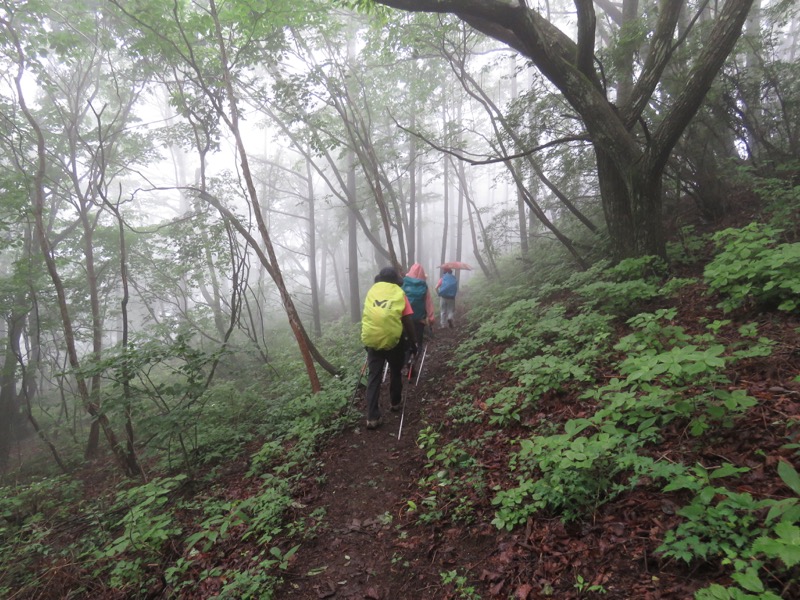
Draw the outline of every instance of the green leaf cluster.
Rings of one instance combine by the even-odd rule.
[[[484,497],[486,487],[484,470],[463,442],[456,440],[443,444],[439,443],[442,435],[429,426],[418,433],[417,444],[424,452],[427,462],[424,469],[429,473],[418,481],[421,492],[421,498],[419,502],[408,501],[409,512],[414,513],[420,523],[432,523],[447,519],[453,522],[470,523],[475,519],[474,501]]]
[[[704,270],[704,277],[710,291],[718,293],[724,298],[719,304],[726,312],[754,303],[767,308],[776,308],[786,311],[796,311],[800,302],[800,243],[779,243],[780,229],[768,225],[754,222],[742,229],[727,229],[714,234],[713,239],[720,251]]]
[[[110,542],[94,551],[94,557],[98,562],[100,572],[107,571],[110,585],[117,588],[135,586],[140,593],[151,580],[152,574],[148,577],[146,571],[148,564],[157,561],[168,541],[177,537],[183,531],[172,512],[167,509],[167,504],[175,490],[188,478],[183,474],[172,477],[164,478],[156,478],[146,483],[117,493],[116,510],[122,511],[123,515],[113,526],[113,530],[120,532]]]
[[[800,561],[800,477],[794,467],[783,461],[778,464],[778,474],[795,496],[784,499],[771,499],[755,500],[749,493],[732,491],[716,483],[719,479],[740,473],[744,470],[725,463],[713,472],[698,466],[677,477],[666,487],[664,491],[691,490],[694,495],[690,503],[678,511],[685,520],[675,529],[668,532],[658,550],[665,556],[678,558],[688,563],[714,558],[733,567],[733,586],[712,585],[697,592],[696,600],[741,600],[745,599],[776,600],[780,597],[768,588],[769,579],[781,578],[789,584],[797,581],[796,567]]]
[[[491,503],[498,507],[493,522],[498,528],[510,530],[521,524],[538,511],[546,511],[551,514],[558,514],[565,522],[589,516],[602,504],[635,484],[635,480],[620,476],[631,470],[641,470],[649,463],[648,459],[638,456],[636,449],[641,443],[636,437],[611,425],[604,426],[603,430],[579,434],[593,425],[589,420],[572,420],[567,423],[563,434],[540,436],[520,441],[520,451],[512,457],[521,473],[518,487],[498,491]]]

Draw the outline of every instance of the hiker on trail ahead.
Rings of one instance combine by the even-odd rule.
[[[417,353],[417,340],[412,319],[413,309],[401,286],[402,280],[397,271],[391,267],[384,267],[375,278],[375,283],[368,292],[365,300],[362,321],[361,340],[367,350],[368,367],[369,371],[367,389],[367,429],[375,429],[381,424],[381,415],[379,403],[381,380],[385,365],[388,361],[390,375],[390,389],[391,409],[395,411],[400,409],[402,401],[402,373],[406,348],[412,353]]]
[[[435,289],[440,298],[441,327],[444,328],[446,325],[452,328],[455,311],[455,300],[458,290],[458,281],[451,268],[445,268],[442,275]]]
[[[414,263],[404,278],[402,286],[414,311],[413,318],[417,343],[422,346],[424,338],[424,332],[426,325],[433,325],[435,319],[433,302],[431,296],[426,280],[427,277],[423,268],[419,263]]]

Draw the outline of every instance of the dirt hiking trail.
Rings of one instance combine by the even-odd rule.
[[[325,511],[315,538],[301,546],[275,598],[315,599],[320,598],[385,600],[389,598],[442,599],[441,579],[438,571],[431,568],[431,558],[436,551],[429,539],[423,539],[407,516],[409,495],[415,489],[425,457],[416,444],[418,432],[446,411],[438,390],[453,388],[447,364],[458,341],[459,329],[436,328],[433,336],[426,332],[427,351],[419,383],[404,381],[405,413],[389,411],[388,377],[381,389],[382,426],[375,430],[365,429],[365,385],[359,389],[353,409],[360,414],[357,427],[345,430],[322,451],[321,469],[298,502],[304,506],[301,512],[310,516],[317,508]],[[402,432],[398,441],[402,414]]]

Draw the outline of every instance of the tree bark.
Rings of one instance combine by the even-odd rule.
[[[450,209],[449,205],[450,169],[450,157],[444,156],[443,173],[443,221],[440,258],[442,263],[447,262],[448,241],[449,231],[449,215]]]
[[[13,310],[6,320],[7,327],[6,336],[6,345],[2,365],[0,369],[0,473],[4,473],[8,463],[13,440],[16,436],[16,424],[18,420],[17,385],[17,357],[14,351],[14,339],[21,337],[25,314],[20,314],[17,310]],[[16,302],[15,306],[25,306]]]
[[[306,175],[308,195],[308,256],[309,282],[311,297],[312,318],[315,336],[321,337],[322,333],[319,292],[316,257],[317,257],[316,210],[312,171],[309,158],[305,160],[306,168]]]
[[[348,212],[348,250],[347,271],[349,287],[349,302],[351,322],[356,323],[361,320],[361,311],[359,283],[359,263],[358,240],[358,231],[356,221],[356,212],[354,208]],[[355,154],[351,149],[348,154],[347,189],[348,196],[353,204],[355,203],[356,191]]]
[[[416,155],[417,151],[416,136],[411,135],[409,138],[409,164],[408,168],[409,178],[409,193],[408,216],[407,241],[407,247],[408,263],[412,264],[418,261],[416,249],[416,230],[417,200],[416,162],[417,164]],[[416,112],[412,110],[411,123],[411,128],[416,129]]]

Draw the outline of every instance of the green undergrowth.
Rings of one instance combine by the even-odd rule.
[[[357,418],[349,402],[356,376],[324,378],[324,391],[312,395],[303,369],[294,362],[273,361],[258,382],[219,381],[204,390],[200,383],[213,359],[184,339],[176,346],[143,345],[128,355],[127,367],[137,373],[128,399],[142,413],[135,423],[143,442],[140,457],[147,473],[144,481],[125,480],[98,496],[87,495],[79,478],[65,475],[24,481],[1,488],[0,506],[0,597],[34,597],[46,577],[53,587],[63,580],[75,597],[144,597],[163,586],[164,597],[180,597],[181,591],[201,585],[225,598],[270,598],[293,554],[325,520],[322,513],[294,517],[293,496],[297,484],[314,473],[319,446]],[[355,362],[360,353],[352,326],[341,325],[332,330],[330,343],[340,357],[351,356]],[[112,359],[96,367],[113,380],[123,368]],[[125,399],[111,397],[115,388],[110,382],[106,407],[110,412]],[[218,561],[232,546],[236,546],[236,561]]]
[[[454,429],[445,438],[433,424],[422,431],[417,442],[428,458],[426,474],[420,479],[420,501],[409,502],[409,509],[421,523],[470,523],[478,510],[490,510],[494,526],[511,532],[538,517],[590,522],[604,505],[636,490],[666,496],[679,505],[680,524],[665,532],[655,553],[663,562],[684,562],[690,569],[708,563],[722,566],[730,576],[730,585],[716,584],[697,592],[696,598],[777,598],[800,585],[800,477],[788,461],[767,462],[764,452],[755,447],[742,465],[701,460],[702,449],[759,414],[759,401],[736,374],[740,366],[770,360],[777,342],[759,332],[758,311],[798,312],[799,244],[781,239],[781,230],[768,225],[753,224],[701,239],[686,228],[679,246],[671,246],[671,253],[687,265],[710,240],[715,250],[702,280],[672,278],[667,265],[655,257],[598,264],[583,272],[558,273],[549,281],[527,275],[518,265],[507,265],[514,287],[504,287],[502,282],[472,284],[471,331],[452,361],[461,381],[451,397],[448,419]],[[741,489],[754,465],[779,477],[784,486],[778,497]],[[700,290],[695,296],[707,302],[709,316],[683,323],[679,298],[686,289]],[[505,474],[499,478],[485,466],[499,451],[505,458]],[[798,434],[789,417],[770,424],[777,431]],[[714,306],[720,306],[729,318],[712,317]],[[787,446],[784,451],[798,460],[797,446]],[[565,401],[571,410],[547,412]],[[669,442],[674,450],[667,456],[659,450]]]

